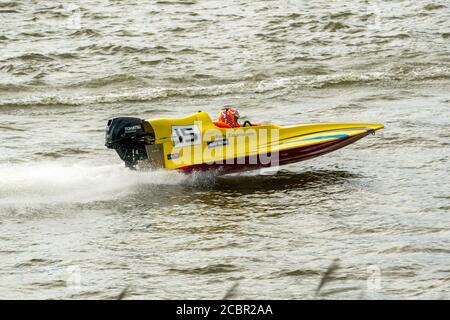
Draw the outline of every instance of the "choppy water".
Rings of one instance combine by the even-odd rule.
[[[221,298],[232,285],[238,282],[237,298],[312,298],[325,270],[335,258],[340,258],[338,269],[317,298],[449,298],[450,246],[450,21],[449,1],[217,1],[213,0],[171,1],[4,1],[0,1],[0,298],[113,298],[127,286],[130,298]],[[215,178],[163,172],[136,173],[125,170],[114,152],[103,147],[103,131],[107,118],[119,115],[132,115],[144,118],[185,115],[200,109],[216,113],[220,106],[235,103],[249,119],[270,120],[279,123],[353,121],[385,123],[386,130],[330,155],[285,167],[276,175],[245,174]]]

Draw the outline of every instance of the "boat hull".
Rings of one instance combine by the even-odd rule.
[[[262,160],[258,157],[251,158],[247,156],[239,158],[229,159],[223,163],[201,164],[192,165],[179,168],[178,170],[186,173],[190,173],[194,171],[214,171],[220,174],[225,174],[229,173],[253,170],[284,165],[311,159],[334,151],[344,147],[357,141],[370,134],[374,134],[375,130],[370,129],[365,132],[352,136],[322,143],[308,146],[292,148],[287,150],[279,151],[278,157],[273,157],[269,155],[273,160],[268,163]],[[251,163],[255,161],[256,158],[256,163]]]

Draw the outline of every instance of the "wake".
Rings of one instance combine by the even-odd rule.
[[[19,164],[0,164],[0,206],[10,206],[45,203],[82,203],[113,199],[124,196],[133,192],[137,186],[145,186],[149,188],[155,188],[162,185],[176,185],[193,182],[194,177],[180,173],[161,170],[141,172],[132,171],[120,165],[95,165],[83,162],[73,163],[53,162],[43,162]]]

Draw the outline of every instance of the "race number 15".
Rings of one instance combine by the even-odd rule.
[[[201,135],[197,125],[190,125],[188,126],[172,126],[172,138],[174,142],[174,146],[176,147],[180,147],[198,144],[201,143]]]

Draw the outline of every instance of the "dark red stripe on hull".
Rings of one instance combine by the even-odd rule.
[[[307,160],[336,150],[355,142],[373,132],[373,130],[368,131],[358,135],[346,138],[305,147],[301,147],[282,151],[279,154],[278,161],[273,161],[270,163],[261,163],[259,155],[257,158],[257,163],[250,163],[250,157],[238,158],[233,159],[233,163],[224,163],[202,164],[188,166],[179,168],[178,170],[188,173],[194,171],[199,171],[216,170],[220,174],[230,173],[240,171],[253,170],[266,167],[281,165]],[[265,157],[270,158],[270,154]]]

